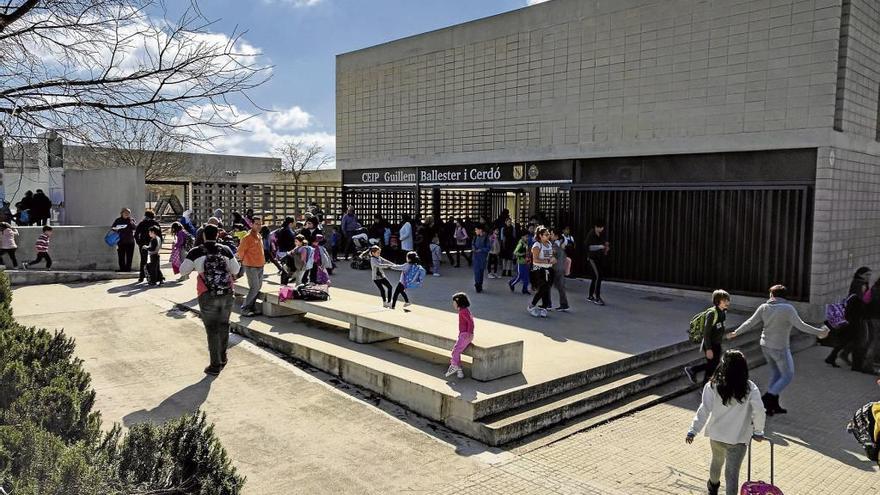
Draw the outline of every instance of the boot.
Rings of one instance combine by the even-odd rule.
[[[707,483],[708,495],[718,495],[719,493],[720,486],[720,482],[716,483],[712,483],[711,481],[707,481]]]
[[[772,416],[775,411],[773,405],[772,399],[772,395],[768,393],[764,393],[761,397],[767,416]]]
[[[787,410],[781,407],[779,402],[780,396],[771,394],[770,396],[772,399],[772,406],[774,414],[786,414]]]

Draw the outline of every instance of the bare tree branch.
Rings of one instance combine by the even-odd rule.
[[[259,62],[261,54],[243,40],[244,31],[223,35],[212,31],[213,22],[204,18],[194,0],[183,11],[178,19],[154,18],[155,12],[165,12],[162,0],[9,0],[0,12],[0,135],[36,136],[48,130],[58,130],[69,143],[92,145],[107,141],[107,130],[119,130],[121,121],[144,123],[160,134],[167,134],[180,143],[195,142],[204,144],[217,133],[206,134],[205,129],[235,130],[243,120],[228,111],[234,99],[253,105],[249,92],[270,78],[271,67]]]

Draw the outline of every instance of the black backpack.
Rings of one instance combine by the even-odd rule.
[[[227,268],[227,259],[219,249],[216,253],[206,252],[202,277],[208,292],[214,295],[225,295],[232,293],[232,277]]]
[[[854,436],[858,442],[862,445],[866,452],[867,457],[871,460],[880,463],[878,460],[878,448],[877,439],[874,435],[876,423],[875,410],[880,414],[880,403],[874,402],[865,405],[856,411],[851,422],[848,424],[847,428]]]
[[[309,283],[297,286],[293,292],[293,298],[306,301],[327,301],[329,298],[328,286],[326,285]]]

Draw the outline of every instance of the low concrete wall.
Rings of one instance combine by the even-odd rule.
[[[104,270],[113,271],[118,269],[116,249],[108,246],[104,241],[104,237],[109,229],[110,220],[107,226],[53,226],[53,233],[50,243],[50,255],[53,260],[52,270]],[[42,227],[17,227],[19,232],[17,257],[19,262],[30,261],[36,257],[36,252],[34,247],[36,240],[42,231]],[[137,253],[134,254],[134,265],[138,266]]]

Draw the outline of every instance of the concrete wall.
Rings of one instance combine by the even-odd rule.
[[[108,230],[110,221],[107,226],[53,226],[53,232],[50,244],[50,255],[53,259],[53,270],[103,270],[114,271],[118,269],[116,249],[108,246],[104,243],[104,236]],[[19,232],[17,257],[19,262],[31,261],[36,257],[34,246],[37,238],[42,232],[42,227],[17,227]]]
[[[853,133],[873,139],[878,138],[878,93],[880,93],[880,3],[876,0],[843,0],[843,9],[845,21],[841,35],[838,78],[836,128],[845,132]]]
[[[65,202],[63,223],[70,225],[94,225],[109,226],[118,216],[123,207],[131,208],[133,217],[138,220],[143,216],[146,194],[143,168],[117,168],[90,170],[65,170],[64,177]]]
[[[554,0],[531,7],[346,54],[337,57],[337,161],[341,168],[399,165],[448,164],[600,156],[804,147],[825,139],[834,122],[841,0],[624,0],[618,1]],[[853,0],[866,5],[874,0]]]
[[[812,256],[811,303],[825,303],[842,298],[848,289],[853,274],[861,265],[873,268],[876,278],[880,269],[880,144],[863,142],[861,147],[853,142],[841,140],[839,148],[820,148],[818,159]],[[852,150],[860,147],[862,151]]]

